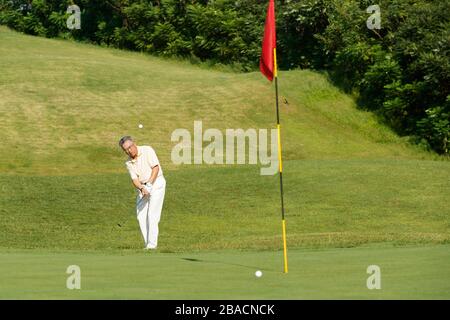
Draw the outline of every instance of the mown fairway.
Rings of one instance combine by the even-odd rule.
[[[273,87],[259,73],[237,74],[223,70],[76,43],[25,36],[0,27],[0,187],[0,272],[0,298],[296,298],[449,298],[449,274],[450,210],[448,203],[450,184],[450,162],[412,146],[379,123],[372,114],[357,110],[353,100],[330,84],[325,75],[309,71],[280,72],[286,212],[290,258],[290,275],[281,275],[281,230],[277,176],[260,176],[260,165],[189,165],[177,166],[171,163],[171,133],[178,128],[186,128],[192,133],[194,120],[203,121],[203,128],[217,128],[223,132],[228,128],[274,128]],[[135,136],[139,144],[151,144],[158,153],[168,182],[158,252],[148,257],[143,251],[133,205],[135,195],[124,167],[124,156],[117,146],[118,139],[126,133]],[[365,287],[366,267],[378,263],[389,280],[381,292],[375,293]],[[81,293],[65,290],[65,268],[70,264],[80,264],[86,278]],[[258,268],[266,272],[262,279],[256,279],[253,274]],[[130,278],[124,277],[131,265],[137,271]],[[152,268],[165,271],[159,274],[149,273]],[[154,293],[149,289],[150,283],[157,283]],[[217,279],[213,286],[206,286],[212,279]]]
[[[0,253],[1,264],[0,269],[0,298],[43,299],[121,299],[125,298],[142,299],[400,299],[441,299],[450,297],[450,245],[430,247],[411,247],[389,248],[370,247],[345,249],[307,250],[291,250],[290,255],[290,273],[282,274],[282,256],[281,252],[265,251],[260,252],[230,251],[172,254],[135,252],[127,254],[116,252],[111,253],[89,252],[50,252],[38,250],[30,251],[18,250]],[[69,265],[78,265],[81,269],[81,290],[67,290],[66,285],[66,270]],[[368,290],[366,283],[369,276],[366,271],[369,265],[378,265],[381,271],[381,290]],[[255,276],[256,269],[264,273],[260,279]]]

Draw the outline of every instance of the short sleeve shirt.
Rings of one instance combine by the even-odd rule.
[[[159,167],[158,177],[162,176],[163,172],[157,156],[153,148],[149,146],[137,146],[138,151],[138,155],[136,159],[129,158],[125,163],[131,178],[132,179],[139,179],[140,182],[143,183],[147,182],[150,178],[152,169],[156,166],[160,166]]]

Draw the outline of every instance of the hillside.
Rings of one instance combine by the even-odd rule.
[[[124,155],[116,144],[123,134],[135,136],[139,144],[151,144],[158,152],[168,183],[167,195],[161,226],[162,250],[171,251],[232,248],[245,249],[278,249],[280,244],[278,176],[259,176],[259,165],[230,166],[188,165],[178,166],[171,163],[170,154],[175,143],[169,139],[176,128],[185,128],[192,132],[195,119],[203,122],[203,128],[217,128],[223,132],[228,128],[273,128],[275,123],[273,86],[258,73],[237,74],[226,70],[210,69],[183,62],[77,43],[26,36],[0,26],[0,118],[1,122],[0,181],[3,191],[0,197],[0,247],[23,248],[107,249],[140,249],[140,241],[133,209],[134,194],[124,168]],[[391,242],[398,244],[417,243],[445,243],[450,241],[450,209],[446,206],[450,184],[450,162],[410,145],[376,120],[373,114],[358,110],[353,99],[333,86],[324,74],[303,70],[280,72],[280,94],[288,236],[289,247],[355,246],[368,243]]]

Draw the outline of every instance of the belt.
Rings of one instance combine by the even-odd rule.
[[[155,181],[157,181],[159,177],[164,177],[162,176],[157,176],[153,184],[157,182]],[[147,182],[143,183],[145,185],[151,184],[148,180]]]

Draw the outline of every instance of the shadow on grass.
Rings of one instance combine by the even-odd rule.
[[[260,267],[249,265],[240,264],[224,262],[223,261],[205,260],[198,259],[194,258],[180,258],[183,260],[191,262],[206,263],[211,263],[222,264],[226,265],[242,267],[254,270],[260,270]],[[271,271],[275,271],[271,269],[266,269],[264,270]]]

